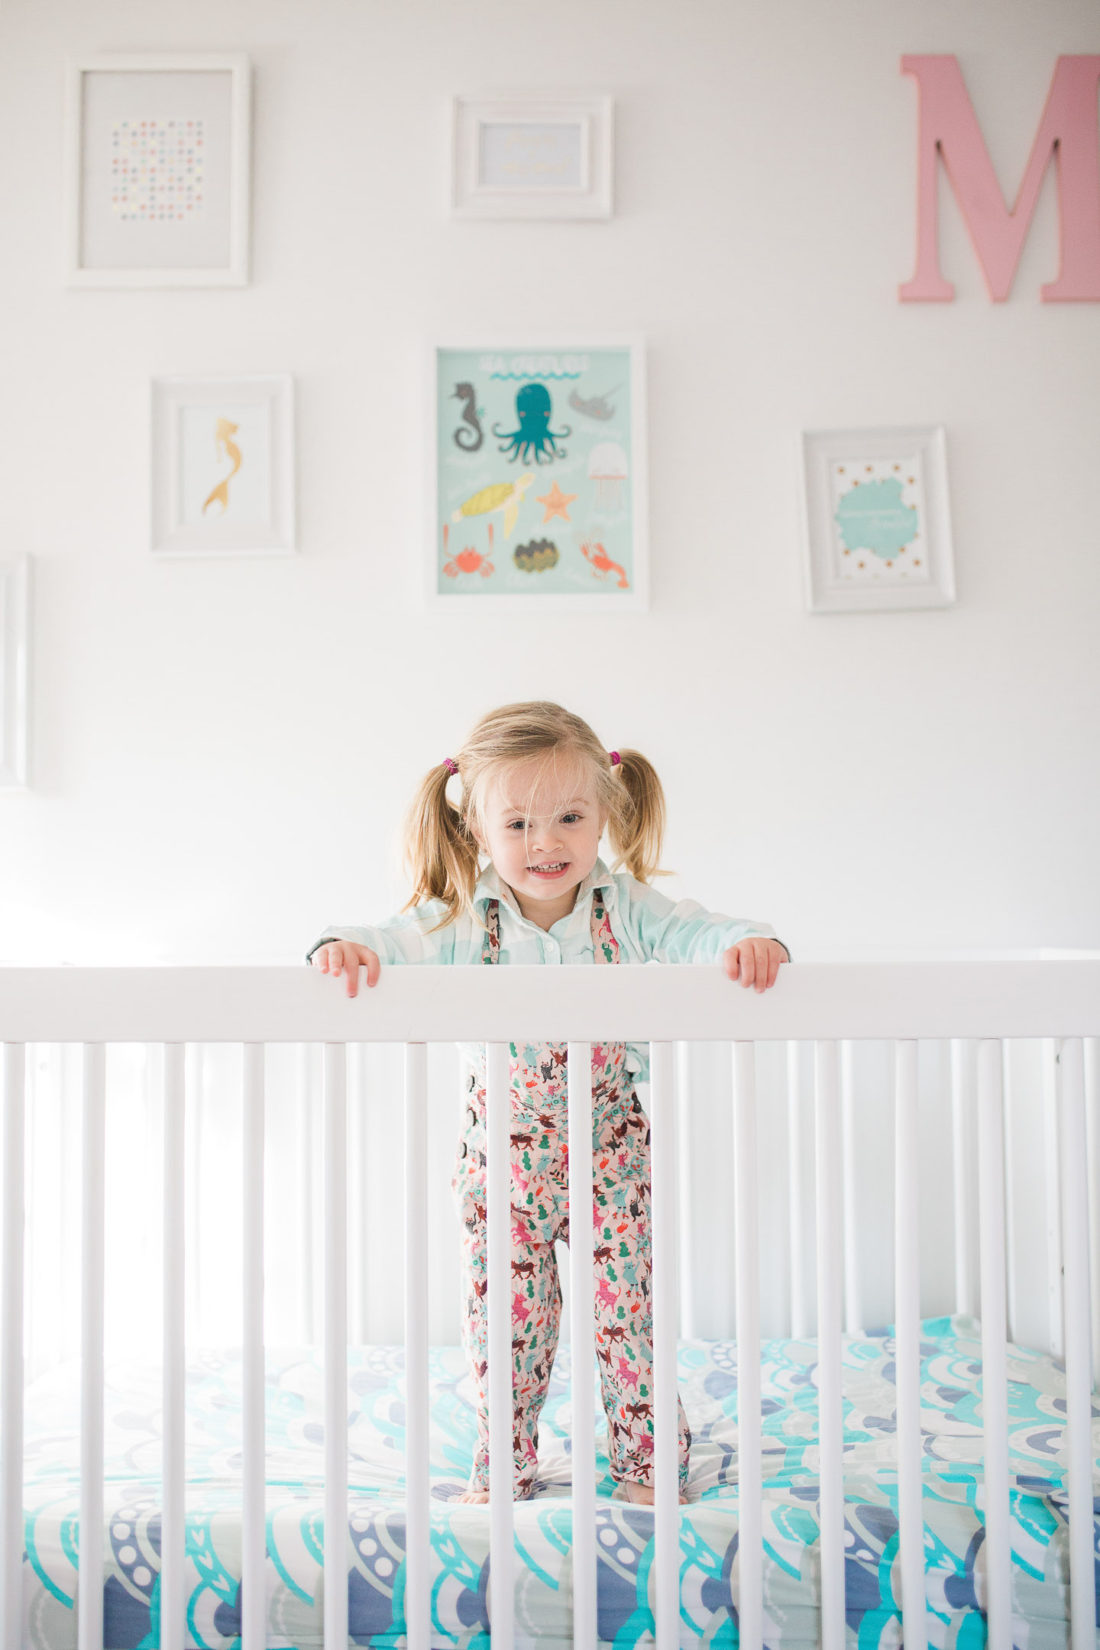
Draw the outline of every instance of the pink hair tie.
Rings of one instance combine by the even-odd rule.
[[[458,773],[458,764],[452,759],[447,757],[442,760],[444,765],[448,769],[449,773],[453,775]]]
[[[621,761],[620,755],[618,751],[612,751],[610,754],[610,759],[612,767],[620,765]]]

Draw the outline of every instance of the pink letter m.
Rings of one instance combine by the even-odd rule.
[[[942,157],[992,297],[999,301],[1008,297],[1048,161],[1055,153],[1059,202],[1061,265],[1058,280],[1041,288],[1042,301],[1100,300],[1100,130],[1098,126],[1099,55],[1059,56],[1044,110],[1014,209],[1006,208],[956,57],[944,55],[908,55],[901,58],[902,73],[915,75],[919,90],[918,244],[915,278],[899,287],[901,300],[951,300],[955,288],[943,278],[939,267],[936,156]]]

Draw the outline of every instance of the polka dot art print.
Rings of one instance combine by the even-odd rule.
[[[203,210],[203,121],[199,119],[143,120],[129,119],[114,122],[112,130],[110,179],[112,211],[123,222],[181,221]]]

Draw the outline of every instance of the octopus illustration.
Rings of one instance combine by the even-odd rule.
[[[461,421],[453,433],[453,441],[464,452],[475,453],[483,446],[484,434],[476,402],[476,391],[471,383],[465,381],[456,384],[451,399],[458,399],[463,402]]]
[[[215,429],[215,443],[222,455],[232,461],[232,467],[228,474],[214,487],[203,504],[201,513],[205,514],[208,508],[216,502],[221,504],[223,515],[229,508],[228,491],[229,483],[242,466],[242,457],[240,449],[232,438],[238,433],[239,425],[226,418],[217,418]]]
[[[578,391],[574,389],[569,398],[569,404],[572,409],[586,416],[601,421],[608,421],[615,415],[615,409],[609,398],[622,386],[616,385],[604,394],[583,398]]]
[[[629,580],[624,568],[609,558],[603,545],[598,542],[590,543],[586,541],[580,545],[582,553],[592,566],[595,576],[605,576],[611,572],[619,573],[618,588],[623,589],[629,588]]]
[[[483,556],[479,551],[472,547],[466,547],[445,562],[443,571],[446,576],[456,578],[461,573],[479,572],[482,577],[489,577],[496,571],[491,559],[493,544],[493,528],[491,522],[488,526],[489,553]],[[444,523],[443,532],[443,540],[444,554],[448,552],[449,534],[449,527]]]
[[[452,515],[452,520],[456,522],[474,516],[502,511],[504,515],[504,535],[507,539],[514,529],[523,495],[535,479],[534,473],[529,471],[519,476],[514,482],[497,483],[484,488],[469,497]]]
[[[492,434],[503,442],[499,449],[513,462],[517,457],[523,462],[550,463],[555,459],[567,457],[566,450],[558,447],[557,442],[571,435],[571,427],[566,427],[562,432],[552,432],[549,427],[552,416],[552,407],[550,393],[543,384],[535,382],[522,385],[516,393],[516,414],[520,428],[506,433],[493,425]]]

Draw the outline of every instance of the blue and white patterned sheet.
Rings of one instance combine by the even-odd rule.
[[[965,1650],[984,1644],[979,1329],[973,1320],[940,1318],[922,1325],[922,1405],[929,1644]],[[811,1341],[769,1342],[763,1354],[765,1643],[775,1650],[807,1650],[818,1642],[816,1345]],[[269,1351],[267,1400],[268,1646],[300,1650],[322,1644],[323,1443],[321,1363],[316,1351]],[[404,1356],[398,1348],[366,1347],[349,1354],[349,1639],[358,1646],[403,1646]],[[1048,1356],[1013,1348],[1009,1356],[1014,1642],[1022,1650],[1059,1650],[1069,1642],[1063,1373]],[[680,1389],[694,1434],[689,1495],[681,1520],[681,1645],[737,1646],[736,1348],[697,1340],[679,1348]],[[896,1506],[894,1341],[879,1335],[844,1342],[847,1641],[852,1650],[887,1650],[900,1636]],[[191,1363],[187,1380],[187,1645],[227,1650],[239,1642],[241,1374],[239,1354],[209,1353]],[[107,1388],[105,1650],[158,1645],[160,1386],[155,1366],[109,1370]],[[64,1367],[35,1383],[27,1394],[25,1646],[46,1650],[74,1648],[78,1520],[76,1372]],[[488,1517],[486,1508],[454,1504],[470,1466],[475,1432],[471,1388],[459,1349],[442,1347],[431,1354],[432,1644],[487,1650]],[[538,1494],[516,1508],[516,1650],[564,1650],[571,1643],[568,1358],[560,1353],[543,1417]],[[652,1643],[652,1511],[610,1499],[612,1483],[601,1452],[597,1537],[600,1642],[620,1648]],[[1094,1408],[1093,1453],[1100,1456],[1100,1410]]]

